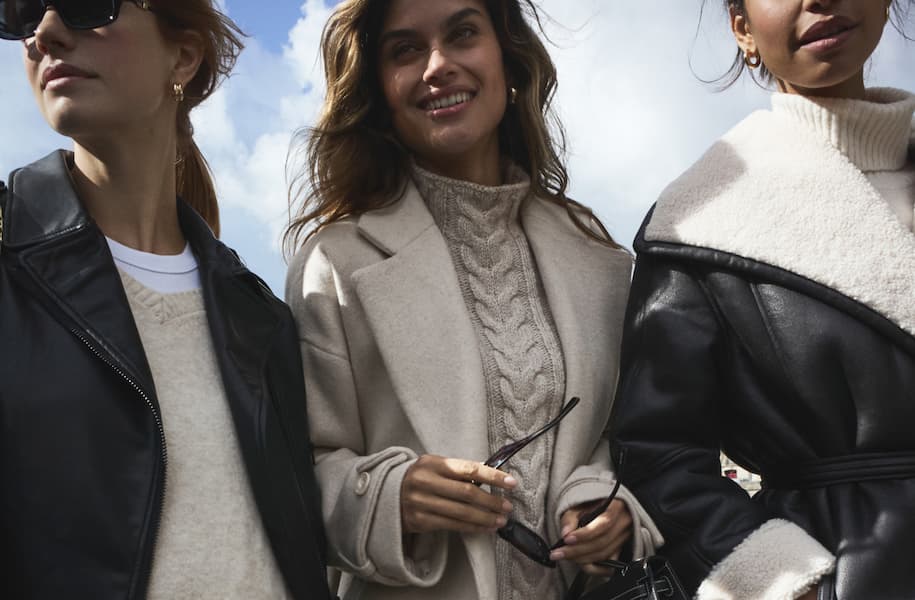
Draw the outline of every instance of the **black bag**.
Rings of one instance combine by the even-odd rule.
[[[616,572],[606,581],[585,592],[590,577],[581,571],[575,579],[566,594],[565,600],[689,600],[687,595],[669,562],[661,556],[654,556],[627,563],[610,562],[603,565],[616,568]]]

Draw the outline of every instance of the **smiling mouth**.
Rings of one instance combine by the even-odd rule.
[[[473,94],[466,92],[460,92],[454,94],[426,102],[422,106],[423,110],[432,111],[445,109],[468,102],[473,98]]]

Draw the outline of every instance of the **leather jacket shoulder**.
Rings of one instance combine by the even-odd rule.
[[[10,558],[0,569],[15,598],[55,598],[71,596],[73,589],[91,598],[145,598],[164,491],[166,464],[165,442],[154,385],[122,285],[102,233],[83,209],[69,177],[69,154],[59,151],[10,175],[8,189],[0,194],[3,215],[2,248],[0,252],[0,329],[3,339],[0,357],[0,500],[3,555]],[[289,310],[210,230],[197,213],[178,199],[179,222],[199,261],[207,320],[250,483],[275,557],[294,598],[326,598],[324,534],[311,456],[298,340]]]

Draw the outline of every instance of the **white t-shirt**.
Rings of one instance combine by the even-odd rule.
[[[106,237],[110,249],[117,267],[148,288],[163,294],[171,294],[196,290],[202,287],[197,260],[188,244],[180,255],[161,255],[135,250]]]

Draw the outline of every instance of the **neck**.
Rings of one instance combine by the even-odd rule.
[[[497,137],[483,149],[476,149],[467,156],[463,157],[450,156],[438,157],[427,157],[415,156],[415,162],[419,167],[437,175],[490,187],[503,184],[500,163],[500,155]]]
[[[74,151],[75,164],[73,176],[77,190],[87,210],[106,236],[134,249],[159,254],[179,254],[184,248],[186,243],[178,221],[176,200],[175,149],[175,134],[167,135],[152,133],[152,138],[140,139],[130,142],[122,139],[97,141],[86,144],[77,142]]]

